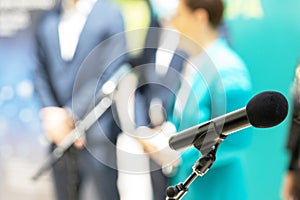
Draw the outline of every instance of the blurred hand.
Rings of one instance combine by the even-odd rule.
[[[173,166],[174,167],[178,165],[180,161],[180,153],[170,149],[168,141],[171,134],[175,132],[175,128],[171,123],[167,122],[162,125],[163,126],[158,126],[152,129],[147,127],[141,127],[137,129],[137,134],[139,143],[143,146],[145,152],[148,153],[151,158],[158,164],[163,167],[169,166]]]
[[[42,122],[42,127],[47,135],[48,139],[56,144],[58,144],[63,141],[63,140],[70,131],[75,127],[73,118],[72,117],[68,110],[63,108],[57,107],[46,107],[42,109],[41,108],[40,115]],[[82,139],[77,139],[74,143],[74,145],[78,148],[82,148],[84,145],[84,140]]]
[[[282,188],[281,195],[283,200],[297,200],[299,199],[294,196],[295,180],[295,173],[292,171],[288,171],[285,176]]]

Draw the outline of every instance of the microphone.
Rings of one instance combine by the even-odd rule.
[[[82,120],[77,121],[75,128],[71,130],[68,134],[57,146],[50,154],[46,161],[42,165],[35,173],[32,177],[32,180],[37,180],[42,174],[51,169],[64,154],[66,150],[70,148],[73,144],[75,140],[86,134],[86,132],[105,112],[111,105],[113,100],[113,93],[116,89],[121,79],[129,73],[132,67],[128,64],[123,64],[110,78],[109,80],[104,83],[101,89],[98,93],[96,97],[96,105],[94,105],[94,101],[90,104],[95,106],[93,106],[92,110],[88,110],[87,114],[85,116]]]
[[[221,116],[179,132],[177,135],[172,136],[169,140],[169,145],[173,150],[177,150],[189,147],[193,145],[198,149],[205,150],[211,147],[220,139],[224,138],[230,134],[248,127],[252,125],[257,128],[266,128],[275,126],[282,122],[286,118],[288,111],[288,103],[285,97],[281,94],[277,92],[273,91],[265,91],[254,96],[248,103],[245,107]]]

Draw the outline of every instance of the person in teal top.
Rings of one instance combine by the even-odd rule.
[[[251,97],[251,83],[248,71],[243,62],[235,52],[227,45],[226,41],[219,37],[218,28],[222,20],[223,8],[222,0],[180,0],[177,12],[173,21],[174,26],[186,37],[190,39],[202,49],[192,52],[186,66],[189,76],[183,75],[184,79],[182,85],[191,85],[183,90],[179,89],[175,103],[173,112],[168,119],[174,123],[178,132],[200,123],[232,111],[236,110],[245,106]],[[187,193],[183,199],[190,200],[243,200],[247,199],[247,189],[245,177],[245,172],[246,168],[244,151],[251,141],[251,129],[248,128],[228,136],[221,144],[217,152],[216,160],[211,169],[203,176],[198,178],[190,185]],[[170,178],[170,185],[175,185],[186,180],[191,173],[193,164],[201,157],[201,153],[196,148],[192,147],[184,150],[181,155],[181,162],[174,176]]]

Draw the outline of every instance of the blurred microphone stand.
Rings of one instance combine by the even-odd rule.
[[[51,153],[46,160],[36,172],[32,177],[32,180],[36,180],[43,174],[52,168],[57,162],[64,154],[73,144],[77,139],[85,135],[86,131],[97,121],[112,104],[113,100],[113,93],[115,90],[119,81],[130,71],[131,68],[127,63],[119,68],[117,72],[105,83],[97,95],[96,99],[100,99],[95,107],[81,120],[76,122],[75,127],[56,147]]]

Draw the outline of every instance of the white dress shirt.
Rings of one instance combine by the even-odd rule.
[[[69,8],[67,8],[63,6],[63,13],[60,20],[58,30],[59,34],[60,50],[62,58],[67,61],[72,60],[74,56],[78,43],[80,36],[86,22],[87,18],[93,7],[96,1],[97,0],[78,0],[78,2],[73,7]]]

